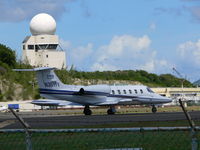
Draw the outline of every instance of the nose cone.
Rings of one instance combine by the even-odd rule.
[[[164,99],[165,103],[169,103],[173,101],[172,100],[171,98],[164,97]]]
[[[172,99],[164,96],[159,95],[159,100],[160,98],[161,103],[168,103],[172,102]]]

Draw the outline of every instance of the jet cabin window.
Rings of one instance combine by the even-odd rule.
[[[132,92],[129,88],[129,93],[132,94]]]
[[[118,90],[118,94],[121,94],[121,92],[122,91]]]
[[[147,87],[147,91],[151,93],[154,93],[151,89]]]
[[[143,90],[141,88],[140,90],[141,94],[143,94]]]
[[[124,94],[126,94],[126,90],[123,90]]]
[[[135,94],[137,94],[137,90],[135,88],[134,92],[135,90]]]

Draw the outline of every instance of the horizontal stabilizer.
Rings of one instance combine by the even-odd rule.
[[[40,68],[27,69],[12,69],[15,71],[36,71],[49,70],[53,70],[57,68],[49,67],[38,67]]]
[[[30,103],[37,105],[39,105],[43,106],[41,105],[46,106],[44,105],[49,106],[83,106],[80,104],[76,103],[62,100],[58,100],[46,99],[37,99],[39,100],[34,100]]]

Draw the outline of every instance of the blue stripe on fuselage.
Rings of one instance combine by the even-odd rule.
[[[81,96],[78,92],[80,91],[73,91],[61,90],[45,89],[39,89],[41,94],[53,94],[68,95],[72,95]],[[120,95],[114,95],[109,93],[101,92],[89,91],[85,91],[87,92],[83,95],[87,95],[102,96],[112,97],[121,98],[139,98],[136,96]]]
[[[80,95],[79,91],[75,91],[61,90],[47,89],[39,89],[40,93],[44,93],[55,94],[63,94],[76,95]],[[107,96],[110,94],[108,93],[103,92],[89,91],[85,91],[85,94],[83,95],[95,95],[100,96],[98,95],[103,96]]]

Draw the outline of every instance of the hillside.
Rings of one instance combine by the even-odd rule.
[[[98,72],[100,71],[92,72],[88,72],[78,71],[72,68],[69,70],[57,70],[56,72],[59,77],[64,83],[69,84],[83,85],[100,84],[143,84],[147,85],[151,87],[181,87],[181,79],[177,78],[170,74],[166,74],[158,75],[154,74],[141,70],[136,70],[110,71]],[[15,72],[11,70],[14,68],[31,68],[31,66],[23,64],[16,60],[16,56],[14,51],[8,47],[0,44],[0,101],[17,100],[35,99],[39,98],[38,86],[36,81],[34,72]],[[184,81],[184,87],[192,87],[192,84],[188,81]]]
[[[194,82],[193,81],[193,85],[198,86],[200,86],[200,79]]]
[[[181,87],[181,83],[182,79],[177,78],[174,76],[170,74],[164,74],[158,75],[151,73],[149,73],[143,70],[138,70],[134,71],[134,70],[113,71],[109,71],[99,72],[100,71],[92,72],[83,72],[72,69],[68,71],[64,70],[57,70],[56,72],[59,77],[64,83],[71,84],[75,83],[78,84],[83,83],[87,84],[87,82],[90,84],[104,83],[108,83],[113,84],[117,82],[117,83],[128,84],[143,84],[147,85],[151,87]],[[184,81],[184,87],[191,87],[194,85],[188,81]],[[77,79],[79,79],[80,83],[76,83]]]

